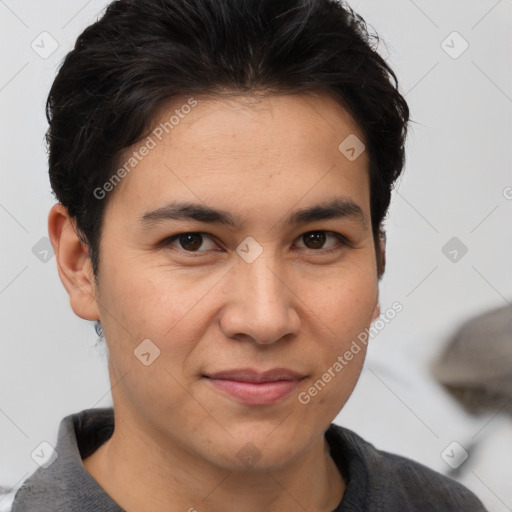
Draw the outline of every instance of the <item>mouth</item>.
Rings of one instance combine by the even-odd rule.
[[[203,375],[207,382],[211,385],[218,391],[231,397],[240,402],[250,405],[269,405],[277,402],[288,396],[306,376],[289,369],[281,368],[277,368],[262,372],[248,368],[239,369],[224,371]]]

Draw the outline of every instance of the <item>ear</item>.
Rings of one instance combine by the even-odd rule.
[[[79,239],[75,226],[66,209],[60,202],[51,207],[48,218],[48,232],[55,254],[59,276],[69,296],[71,308],[78,317],[88,320],[100,320],[96,301],[96,285],[90,259],[87,254],[88,246]]]
[[[378,239],[376,243],[376,253],[377,273],[379,282],[383,276],[385,270],[386,262],[386,233],[382,226],[380,226],[378,232]]]
[[[380,307],[378,296],[377,297],[377,301],[373,310],[371,322],[373,322],[379,317],[381,312]]]

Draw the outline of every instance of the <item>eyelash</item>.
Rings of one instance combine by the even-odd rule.
[[[329,249],[306,249],[298,248],[309,254],[319,254],[328,255],[337,252],[346,247],[352,247],[351,242],[344,236],[336,232],[324,230],[312,230],[304,233],[298,237],[299,239],[304,236],[313,233],[325,233],[333,236],[338,239],[339,243],[336,246]],[[161,248],[166,248],[171,245],[174,241],[178,240],[181,235],[199,235],[206,236],[212,239],[214,239],[213,235],[201,232],[181,232],[165,239],[157,245]],[[176,250],[183,252],[188,256],[197,257],[202,253],[209,252],[207,251],[188,251],[184,249],[178,248]]]

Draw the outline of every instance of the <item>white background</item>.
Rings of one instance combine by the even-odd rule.
[[[512,185],[512,0],[355,0],[349,3],[383,38],[379,51],[391,62],[410,107],[412,119],[406,169],[394,193],[388,222],[387,270],[380,289],[382,312],[399,300],[405,309],[372,340],[361,380],[336,422],[352,429],[382,449],[406,455],[446,474],[449,469],[440,454],[453,440],[464,446],[476,442],[478,446],[461,468],[459,479],[482,499],[491,512],[512,511],[512,420],[498,410],[477,418],[470,417],[429,377],[428,366],[461,322],[484,311],[507,304],[512,299],[512,201],[502,191]],[[58,425],[63,416],[87,408],[111,405],[104,349],[97,345],[93,325],[74,316],[56,270],[55,257],[43,264],[31,250],[47,232],[47,214],[54,201],[50,192],[43,138],[47,126],[44,111],[46,97],[58,66],[82,29],[95,20],[107,1],[0,0],[0,129],[1,153],[0,220],[1,225],[0,278],[0,485],[16,487],[36,466],[29,455],[42,440],[55,444]],[[440,251],[444,244],[455,235],[469,248],[467,254],[455,264]],[[45,30],[60,46],[46,59],[41,58],[30,45]],[[457,31],[470,47],[456,59],[447,54],[441,45],[445,39],[455,53],[464,42],[451,32]]]

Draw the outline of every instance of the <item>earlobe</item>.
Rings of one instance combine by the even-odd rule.
[[[71,306],[76,315],[87,320],[100,320],[96,301],[96,287],[90,259],[87,253],[87,245],[79,239],[73,220],[69,216],[67,210],[61,203],[57,203],[51,208],[48,218],[48,232],[55,254],[59,276],[69,296]]]
[[[373,310],[371,322],[375,321],[380,315],[381,312],[379,303],[378,300]]]

